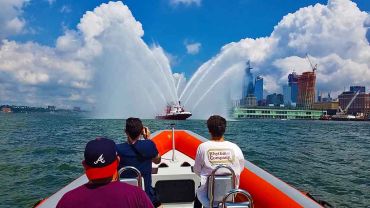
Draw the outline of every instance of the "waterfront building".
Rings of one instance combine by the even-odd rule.
[[[292,72],[292,73],[288,75],[288,85],[290,86],[291,90],[291,102],[293,103],[297,103],[298,91],[298,75],[294,72]]]
[[[51,111],[55,111],[56,109],[56,107],[54,106],[49,106],[48,105],[47,110]]]
[[[315,89],[316,75],[314,71],[310,72],[304,72],[302,75],[298,76],[298,89],[297,106],[304,109],[310,109],[315,101]]]
[[[77,112],[81,112],[81,108],[79,107],[73,107],[73,111]]]
[[[329,101],[325,102],[315,102],[312,107],[312,109],[317,110],[326,111],[328,115],[335,115],[337,111],[339,106],[339,102],[337,101]]]
[[[263,77],[259,76],[257,76],[255,80],[254,89],[254,95],[256,96],[257,102],[262,100],[263,98]]]
[[[322,115],[326,115],[327,111],[317,110],[308,110],[298,109],[276,108],[242,108],[238,107],[240,108],[234,108],[234,110],[232,116],[235,119],[295,119],[312,120],[316,120],[320,119]]]
[[[257,99],[256,97],[252,95],[248,95],[248,96],[242,99],[241,100],[240,105],[244,107],[253,107],[257,106]]]
[[[280,106],[284,104],[284,96],[282,94],[278,94],[274,93],[273,94],[267,95],[266,100],[266,104],[269,105],[276,106]]]
[[[355,92],[360,91],[360,93],[365,93],[366,91],[366,90],[365,86],[350,86],[350,92],[352,92],[357,93]]]
[[[347,114],[358,115],[365,115],[367,118],[370,114],[370,93],[360,93],[354,100],[352,104],[348,107]],[[346,91],[339,95],[338,98],[339,102],[339,106],[344,110],[348,105],[354,96],[355,96],[356,92],[350,91]]]
[[[292,98],[291,93],[291,86],[287,85],[284,85],[283,88],[283,95],[284,105],[289,106],[291,106],[292,101],[291,96]]]
[[[6,113],[11,113],[12,111],[12,109],[8,106],[4,106],[1,108],[1,112]]]

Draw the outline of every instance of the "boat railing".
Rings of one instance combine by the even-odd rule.
[[[250,194],[246,191],[242,189],[231,189],[223,198],[221,204],[221,208],[231,208],[235,207],[240,208],[253,208],[254,206],[253,200]],[[242,202],[238,202],[228,201],[228,199],[230,196],[234,197],[238,194],[244,195],[247,199],[247,201]]]
[[[126,167],[122,167],[118,172],[118,176],[120,181],[123,182],[127,183],[134,186],[139,186],[137,187],[143,188],[142,176],[140,171],[136,168],[132,166],[124,166]],[[135,173],[136,174],[136,178],[121,178],[121,174],[126,171],[130,171]]]
[[[231,167],[224,165],[218,165],[212,172],[208,178],[208,197],[210,205],[210,207],[214,207],[214,203],[218,204],[221,203],[225,195],[231,190],[236,188],[236,176],[234,171]],[[225,169],[229,170],[230,174],[216,175],[216,172],[221,169]]]

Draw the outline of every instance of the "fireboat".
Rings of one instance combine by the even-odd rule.
[[[157,114],[156,119],[169,120],[185,120],[191,116],[192,116],[192,113],[189,112],[184,110],[184,109],[181,105],[180,100],[177,104],[167,105],[166,109],[165,110],[165,114],[163,115],[158,115]]]

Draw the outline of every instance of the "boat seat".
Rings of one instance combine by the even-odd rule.
[[[225,195],[231,190],[236,188],[236,176],[234,172],[231,167],[223,165],[220,165],[215,168],[212,172],[208,178],[208,198],[210,203],[209,207],[213,207],[215,204],[217,205],[221,203]],[[216,175],[216,172],[220,169],[228,169],[230,173],[231,174],[225,175]]]
[[[224,196],[221,203],[219,207],[224,208],[252,208],[254,207],[253,200],[251,196],[247,191],[240,189],[232,189]],[[241,194],[245,196],[247,199],[247,201],[241,202],[234,202],[234,196],[238,194]],[[228,201],[228,199],[231,195],[232,197],[232,199]]]
[[[119,179],[120,181],[134,186],[139,186],[137,187],[143,188],[143,179],[139,170],[136,168],[132,166],[127,166],[122,168],[118,171]],[[126,171],[130,171],[135,173],[136,175],[136,177],[132,178],[125,178],[121,177],[121,174]]]

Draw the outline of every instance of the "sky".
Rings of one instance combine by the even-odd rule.
[[[338,92],[351,84],[366,85],[369,89],[370,67],[370,51],[369,46],[370,32],[366,32],[370,25],[370,2],[366,0],[306,0],[302,1],[290,0],[220,0],[216,1],[212,0],[127,0],[122,2],[131,13],[124,17],[135,18],[133,22],[141,24],[139,37],[150,48],[159,47],[168,60],[173,73],[182,73],[189,82],[198,69],[210,62],[224,63],[239,62],[251,60],[255,73],[265,76],[266,92],[280,91],[288,73],[294,70],[300,73],[307,69],[307,62],[304,57],[307,52],[312,56],[312,60],[322,66],[322,77],[318,79],[318,87],[325,92]],[[88,11],[92,11],[108,1],[38,0],[0,0],[0,8],[0,46],[0,104],[20,104],[39,105],[50,104],[65,107],[95,103],[96,98],[90,94],[94,79],[92,61],[98,52],[93,50],[86,44],[88,37],[87,30],[91,31],[98,28],[91,23],[91,28],[80,28]],[[74,45],[68,42],[72,37],[82,41]],[[85,53],[75,54],[73,52],[86,47]],[[230,58],[224,53],[234,53]],[[124,40],[126,34],[121,34]]]

